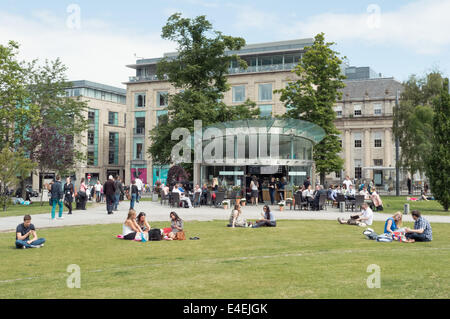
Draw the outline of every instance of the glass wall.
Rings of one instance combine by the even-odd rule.
[[[244,102],[245,100],[245,86],[241,85],[243,86],[233,86],[232,89],[232,101],[235,102]]]

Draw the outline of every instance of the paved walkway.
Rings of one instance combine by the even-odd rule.
[[[84,211],[74,210],[72,215],[68,215],[66,210],[63,215],[64,219],[52,221],[50,217],[50,208],[48,214],[42,214],[32,215],[32,223],[40,229],[45,228],[85,225],[87,225],[123,223],[127,216],[129,206],[129,202],[122,202],[119,206],[119,211],[111,215],[107,215],[106,208],[106,204],[99,204]],[[171,211],[175,210],[184,221],[197,221],[228,220],[232,209],[227,209],[204,206],[190,209],[182,208],[177,209],[171,208],[167,205],[161,206],[159,202],[141,201],[140,203],[136,203],[135,208],[138,213],[142,211],[146,213],[149,221],[167,221],[169,224],[169,215]],[[270,207],[278,220],[335,220],[339,217],[349,217],[352,212],[341,213],[335,208],[327,207],[326,211],[309,211],[289,210],[289,207],[285,207],[284,211],[280,212],[278,206],[276,205]],[[14,231],[17,225],[23,222],[23,216],[0,217],[0,232],[5,232]],[[263,205],[257,206],[247,206],[243,207],[243,213],[245,218],[249,220],[259,219],[262,212]],[[450,223],[450,216],[424,215],[430,223]],[[383,214],[374,212],[374,221],[384,221],[393,214]],[[413,221],[411,215],[404,216],[404,221],[409,222]]]

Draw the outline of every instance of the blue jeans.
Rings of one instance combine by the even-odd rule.
[[[51,218],[54,219],[55,217],[55,212],[56,206],[58,203],[59,207],[59,210],[58,217],[62,217],[63,209],[63,204],[62,200],[58,199],[52,199],[52,205]]]
[[[29,248],[34,248],[31,246],[38,246],[46,242],[44,238],[38,238],[38,239],[30,244],[28,244],[26,240],[16,240],[15,244],[16,246],[16,248],[20,248],[24,247]]]
[[[274,204],[275,196],[275,189],[271,188],[272,189],[269,189],[270,198],[272,206]]]
[[[118,209],[118,207],[120,199],[120,194],[115,194],[115,198],[114,205],[113,209],[116,210]]]
[[[134,193],[131,195],[130,208],[130,209],[134,209],[134,205],[136,201],[137,195],[138,194]]]

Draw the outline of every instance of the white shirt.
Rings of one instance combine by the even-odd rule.
[[[346,185],[346,189],[348,190],[350,185],[354,185],[353,184],[351,180],[344,180],[343,183],[344,184]]]
[[[100,192],[102,188],[102,185],[100,184],[95,184],[95,190],[98,192]]]
[[[141,191],[143,186],[143,184],[142,179],[141,181],[138,177],[135,181],[136,181],[136,185],[138,189],[138,191]]]
[[[369,206],[367,209],[362,211],[363,215],[360,217],[369,218],[366,220],[361,221],[368,225],[372,225],[373,221],[373,212]]]

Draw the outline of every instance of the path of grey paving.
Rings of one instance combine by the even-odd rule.
[[[127,216],[129,206],[129,202],[121,202],[119,206],[119,211],[111,215],[107,215],[105,204],[99,204],[84,211],[74,210],[72,215],[68,215],[65,211],[63,215],[64,219],[52,221],[50,217],[50,208],[48,214],[44,214],[32,215],[32,222],[38,229],[57,227],[86,225],[107,224],[123,223]],[[228,220],[232,209],[217,208],[205,206],[189,209],[181,208],[177,209],[171,208],[167,205],[162,206],[159,202],[141,201],[140,203],[136,203],[135,208],[137,212],[145,212],[149,221],[167,221],[169,224],[169,215],[171,211],[175,210],[184,221],[197,221]],[[328,207],[326,211],[309,211],[289,210],[288,206],[281,213],[276,205],[270,208],[274,213],[276,218],[280,220],[286,219],[293,220],[335,220],[339,217],[349,217],[351,212],[340,213],[337,209]],[[17,225],[23,222],[23,216],[16,216],[12,217],[0,217],[0,232],[14,231]],[[255,206],[247,206],[243,207],[244,217],[250,220],[260,219],[263,205]],[[450,216],[423,215],[428,219],[430,223],[450,223]],[[374,221],[385,221],[392,214],[383,214],[374,212]],[[411,215],[404,216],[404,221],[409,222],[413,221]]]

